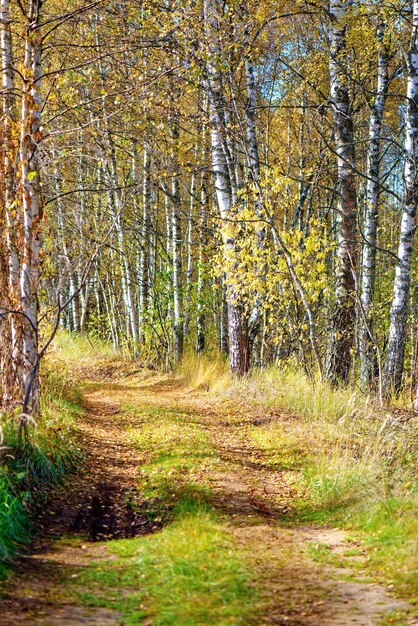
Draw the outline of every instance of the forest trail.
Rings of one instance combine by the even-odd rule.
[[[404,602],[393,598],[383,586],[362,579],[361,554],[352,557],[356,566],[325,564],[309,557],[316,546],[325,546],[337,559],[353,546],[341,530],[312,527],[286,527],[285,516],[296,496],[291,479],[292,470],[274,471],[269,467],[263,454],[246,434],[246,427],[260,420],[286,418],[253,409],[244,402],[238,407],[231,399],[220,402],[207,394],[189,390],[173,376],[135,370],[133,365],[121,364],[81,370],[86,410],[78,425],[86,459],[85,470],[62,488],[55,490],[39,519],[41,531],[33,552],[23,557],[0,602],[0,625],[89,626],[174,624],[183,625],[229,624],[271,624],[299,626],[377,626],[381,624],[418,624],[413,617],[405,617],[408,607]],[[192,459],[202,437],[210,452],[203,462],[199,459],[196,466],[181,466],[177,476],[175,463],[164,479],[176,500],[186,492],[208,489],[210,504],[219,514],[226,533],[230,534],[240,554],[246,555],[253,571],[249,585],[257,588],[255,599],[256,613],[237,617],[217,617],[209,612],[205,618],[199,610],[185,617],[165,617],[145,594],[142,601],[138,600],[137,581],[133,587],[121,571],[109,584],[105,574],[118,566],[117,543],[129,550],[129,541],[143,541],[164,532],[165,516],[171,505],[160,501],[160,512],[151,514],[138,481],[140,476],[145,486],[164,470],[156,464],[152,473],[147,470],[148,450],[138,445],[136,434],[146,428],[144,415],[150,416],[149,441],[154,441],[159,422],[165,419],[180,420],[186,439],[186,454]],[[161,446],[176,440],[172,421],[165,424]],[[160,458],[166,457],[171,448],[165,448]],[[93,562],[95,569],[94,577],[89,573]]]

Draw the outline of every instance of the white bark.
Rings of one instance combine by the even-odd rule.
[[[221,282],[221,292],[220,315],[220,350],[223,355],[229,355],[229,331],[228,300],[228,289],[225,278],[223,274]]]
[[[378,25],[377,36],[379,48],[378,52],[377,83],[376,95],[371,107],[369,127],[369,138],[366,199],[364,226],[364,238],[362,263],[360,337],[360,379],[363,387],[367,387],[372,376],[373,360],[372,338],[370,334],[372,327],[372,308],[374,296],[376,260],[376,249],[380,187],[380,148],[383,116],[389,84],[388,68],[389,60],[389,55],[383,41],[386,26],[382,23]]]
[[[215,180],[215,189],[221,220],[221,229],[223,241],[224,255],[227,266],[234,265],[237,244],[232,226],[233,218],[233,203],[237,200],[236,177],[236,168],[231,166],[234,162],[231,153],[231,144],[227,141],[228,115],[228,107],[225,101],[222,89],[222,78],[218,66],[219,56],[222,55],[218,38],[217,0],[205,0],[204,6],[209,54],[207,64],[208,79],[207,84],[209,94],[212,167]],[[236,374],[241,375],[248,371],[249,365],[248,329],[242,305],[232,276],[226,274],[228,313],[229,354],[231,371]]]
[[[60,195],[62,191],[58,172],[55,168],[55,190],[57,198],[56,203],[57,229],[57,242],[60,250],[59,261],[59,265],[58,269],[60,273],[61,280],[64,275],[68,274],[69,295],[75,293],[77,288],[74,276],[73,262],[67,244],[67,234],[64,227],[64,219],[62,202]],[[69,321],[68,328],[72,331],[78,332],[80,328],[79,313],[77,303],[77,299],[73,298],[69,306]]]
[[[205,304],[204,299],[205,277],[206,251],[208,236],[207,238],[208,218],[208,183],[206,170],[202,173],[200,201],[199,238],[198,272],[197,285],[197,324],[196,347],[196,352],[200,353],[204,351],[206,342],[205,331]],[[206,134],[204,131],[203,136],[203,143],[205,146]],[[204,162],[205,152],[203,148],[202,160]]]
[[[103,113],[106,135],[106,141],[104,142],[103,159],[107,164],[105,171],[109,188],[108,196],[115,223],[115,227],[117,235],[121,260],[122,273],[121,271],[123,297],[127,318],[127,336],[131,338],[134,345],[132,346],[135,350],[139,340],[139,328],[137,312],[135,307],[134,292],[130,267],[127,252],[125,228],[122,212],[124,206],[119,184],[118,166],[114,142],[106,105],[106,98],[103,96]],[[96,34],[96,40],[97,46],[101,44],[97,31]],[[105,75],[100,61],[99,66],[101,76]]]
[[[193,281],[193,271],[194,267],[193,250],[193,226],[195,201],[196,187],[196,174],[193,172],[191,180],[190,193],[190,198],[189,211],[187,223],[187,258],[186,277],[185,300],[184,325],[184,337],[188,336],[190,322]],[[197,146],[195,151],[197,155],[198,150]]]
[[[172,209],[171,214],[171,228],[172,240],[171,244],[173,267],[173,341],[174,339],[173,350],[174,362],[177,363],[181,360],[183,353],[184,336],[183,335],[183,284],[182,261],[182,240],[181,217],[181,200],[179,182],[179,171],[176,154],[177,145],[179,138],[179,132],[177,115],[175,112],[170,118],[169,123],[171,146],[171,155],[173,171],[172,177],[171,196]]]
[[[407,57],[407,92],[404,183],[405,191],[401,222],[393,295],[390,317],[389,335],[384,370],[384,388],[387,395],[400,389],[403,373],[408,311],[408,303],[411,280],[411,272],[416,224],[416,214],[418,198],[417,164],[418,154],[418,0],[414,0],[413,5],[412,27],[409,51]]]
[[[4,169],[4,200],[2,221],[5,225],[5,242],[6,246],[3,273],[4,285],[2,289],[0,306],[6,309],[20,310],[20,258],[18,246],[19,228],[19,213],[16,198],[15,181],[16,176],[15,167],[15,152],[13,138],[16,125],[14,72],[13,63],[10,6],[10,0],[0,0],[0,23],[1,27],[0,36],[3,96],[2,117],[3,130],[2,163]],[[14,387],[22,389],[23,380],[22,361],[22,344],[23,318],[17,314],[8,314],[4,319],[2,325],[4,336],[3,354],[6,350],[10,357],[10,361],[2,367],[2,377],[6,392],[6,396],[10,397],[18,390]]]
[[[113,190],[114,187],[119,188],[118,181],[119,180],[115,148],[111,131],[107,121],[106,120],[107,148],[108,166],[106,170],[108,180],[107,181],[109,188],[109,199],[113,215],[118,240],[122,272],[122,286],[124,303],[127,315],[127,331],[134,343],[134,347],[139,343],[139,331],[137,315],[135,307],[130,267],[127,253],[126,244],[125,227],[122,213],[123,205],[123,201],[119,189]]]
[[[144,327],[147,320],[148,301],[149,291],[149,271],[150,261],[149,257],[150,237],[150,222],[151,204],[152,200],[151,195],[151,162],[148,142],[144,142],[143,167],[142,211],[141,239],[140,248],[140,257],[139,280],[140,287],[139,292],[140,324],[140,342],[143,342],[144,334]]]
[[[265,246],[266,232],[265,221],[265,214],[260,183],[260,165],[259,150],[256,126],[256,106],[257,102],[256,85],[253,62],[251,56],[250,44],[248,30],[245,37],[246,51],[245,71],[247,94],[247,103],[245,108],[246,130],[247,155],[251,181],[256,188],[255,197],[255,215],[260,221],[256,226],[257,245],[262,250]],[[262,315],[262,299],[257,292],[254,298],[254,303],[249,320],[249,349],[251,352],[255,340],[259,332]],[[257,276],[261,276],[266,275],[267,269],[263,264],[256,263],[255,272]]]
[[[42,200],[40,178],[39,145],[42,136],[41,127],[41,87],[40,83],[41,69],[42,38],[38,28],[41,4],[39,0],[30,0],[28,13],[24,65],[26,77],[22,97],[20,157],[23,219],[23,238],[20,280],[21,305],[24,316],[23,341],[23,351],[24,385],[25,393],[31,388],[30,402],[27,408],[35,412],[39,410],[38,373],[37,368],[38,346],[38,291],[40,276],[40,232],[39,223],[42,217]]]
[[[337,257],[336,302],[332,323],[330,347],[326,374],[331,383],[347,382],[352,360],[351,353],[354,337],[355,315],[355,286],[357,225],[357,205],[356,190],[353,115],[349,92],[346,43],[346,27],[345,22],[347,9],[351,6],[353,0],[331,0],[330,5],[331,22],[330,33],[330,61],[329,65],[330,79],[331,102],[334,118],[335,145],[337,156],[337,189],[338,193],[337,208]]]
[[[89,310],[90,296],[92,289],[92,279],[90,276],[86,281],[83,289],[80,293],[80,319],[79,324],[81,333],[85,333],[87,331],[89,314]],[[77,282],[78,286],[80,283],[80,277],[78,272],[76,272]]]

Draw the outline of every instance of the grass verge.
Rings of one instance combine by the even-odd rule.
[[[74,422],[81,411],[81,395],[72,381],[68,379],[66,371],[55,363],[53,367],[46,365],[42,380],[42,396],[41,415],[31,433],[30,443],[20,450],[17,445],[17,420],[9,416],[1,415],[1,422],[4,438],[0,470],[0,579],[6,576],[14,559],[23,545],[30,542],[32,536],[31,509],[35,502],[39,506],[45,496],[45,487],[62,480],[65,474],[77,465],[81,459],[81,453],[76,444]]]

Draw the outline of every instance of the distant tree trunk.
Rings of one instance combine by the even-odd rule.
[[[251,53],[249,33],[246,29],[245,38],[245,43],[247,47],[246,53],[245,70],[247,94],[247,103],[245,108],[246,130],[247,153],[250,176],[251,183],[256,187],[255,198],[255,215],[260,221],[255,224],[256,232],[257,244],[260,249],[265,248],[266,231],[265,220],[266,218],[261,195],[260,178],[260,166],[259,149],[256,126],[256,107],[257,103],[256,84],[254,69]],[[254,304],[252,308],[248,323],[249,341],[249,352],[251,353],[254,342],[260,330],[260,326],[262,318],[262,300],[258,292],[256,293]],[[256,263],[255,271],[256,275],[265,275],[268,268]]]
[[[90,296],[92,289],[92,279],[89,277],[86,281],[85,286],[81,293],[80,319],[80,332],[83,333],[87,332],[88,326],[89,316],[89,312]],[[80,278],[77,271],[77,283],[80,284]]]
[[[331,0],[330,5],[331,22],[330,35],[330,64],[331,104],[334,117],[334,130],[337,159],[337,188],[338,192],[337,211],[337,268],[335,309],[333,315],[326,376],[332,383],[347,382],[351,366],[355,324],[355,281],[357,246],[357,209],[356,184],[354,171],[355,165],[353,115],[349,92],[346,56],[346,30],[345,21],[347,8],[352,4],[351,0]]]
[[[140,342],[144,343],[144,333],[147,317],[149,290],[149,272],[150,222],[151,204],[152,200],[151,181],[151,162],[148,141],[145,141],[144,146],[143,164],[142,221],[140,239],[140,261],[139,292],[140,324]]]
[[[128,338],[132,338],[135,345],[139,340],[137,318],[131,281],[131,277],[125,243],[125,227],[122,216],[122,208],[121,199],[117,191],[114,193],[111,187],[117,184],[117,180],[114,176],[114,166],[108,173],[108,183],[109,187],[108,196],[113,219],[115,220],[115,227],[118,241],[119,253],[118,263],[121,267],[121,273],[122,293],[124,306],[126,313],[126,334]]]
[[[84,232],[84,226],[88,221],[88,208],[86,205],[86,195],[83,187],[85,183],[84,182],[88,176],[88,161],[81,155],[78,161],[78,183],[80,203],[79,205],[80,209],[77,213],[76,217],[79,234],[80,244],[79,250],[80,258],[83,259],[89,254],[89,250],[86,250],[86,238]],[[82,334],[87,331],[90,309],[90,298],[92,294],[92,280],[88,278],[74,299],[77,301],[79,316],[79,330]],[[75,269],[74,278],[77,290],[82,281],[80,267]],[[98,188],[100,185],[100,180],[101,168],[95,169],[93,177],[97,180]],[[82,137],[80,136],[79,141],[82,146]]]
[[[171,217],[172,221],[172,245],[173,267],[173,296],[174,304],[173,337],[174,341],[173,350],[174,362],[177,363],[182,359],[184,343],[183,326],[183,306],[182,261],[182,241],[181,218],[181,200],[179,182],[179,175],[176,151],[179,138],[179,131],[177,115],[176,113],[170,117],[169,124],[171,144],[171,153],[173,170],[171,191],[172,209]]]
[[[173,294],[173,262],[172,211],[172,202],[169,191],[162,185],[164,193],[164,206],[166,233],[166,265],[161,269],[166,275],[166,287],[170,294]],[[167,309],[161,314],[170,320],[171,330],[173,334],[174,322],[173,298],[168,298],[166,305]],[[166,346],[166,366],[169,370],[170,360],[171,342],[169,339],[167,334],[165,334]]]
[[[117,330],[114,318],[112,307],[112,303],[110,295],[103,284],[99,271],[98,271],[96,267],[96,274],[97,284],[100,289],[109,327],[109,332],[112,343],[114,350],[117,350],[119,344]]]
[[[206,170],[202,173],[201,188],[201,198],[199,228],[199,247],[198,268],[197,291],[197,325],[196,348],[196,353],[201,353],[204,351],[206,342],[205,333],[206,320],[204,296],[206,264],[206,250],[208,239],[208,183]],[[204,162],[204,153],[202,159]]]
[[[56,204],[57,236],[57,244],[60,250],[59,263],[60,278],[62,279],[68,275],[69,295],[76,293],[76,286],[77,278],[74,279],[75,272],[73,266],[73,264],[67,243],[67,234],[65,231],[63,210],[62,201],[60,195],[62,192],[62,187],[60,177],[56,168],[54,172],[55,182],[55,192],[57,197]],[[79,305],[77,298],[73,298],[68,308],[69,316],[67,326],[69,330],[78,332],[80,328]]]
[[[131,273],[126,246],[126,241],[125,226],[122,211],[122,199],[119,189],[113,190],[114,187],[118,187],[118,172],[117,161],[112,133],[107,118],[106,120],[106,127],[107,145],[105,153],[108,158],[108,165],[106,169],[109,189],[108,195],[115,223],[115,227],[118,239],[121,269],[123,297],[127,316],[127,333],[133,340],[134,346],[138,346],[139,336],[138,321],[134,298]]]
[[[402,381],[408,312],[408,304],[411,279],[411,272],[416,224],[416,213],[418,198],[417,162],[418,156],[418,0],[414,0],[413,5],[412,28],[409,51],[407,57],[407,92],[405,149],[406,154],[404,178],[404,201],[401,220],[399,246],[398,247],[393,296],[390,317],[389,335],[383,375],[385,395],[399,391]]]
[[[389,54],[383,42],[385,30],[385,23],[380,23],[377,30],[378,51],[377,84],[376,96],[371,107],[369,127],[369,141],[368,156],[366,202],[364,224],[364,235],[362,267],[360,328],[360,381],[363,388],[368,388],[372,375],[374,356],[371,333],[372,329],[372,308],[374,296],[376,261],[376,249],[380,186],[380,147],[383,115],[389,84],[388,68],[389,60]]]
[[[187,222],[187,258],[186,277],[185,298],[184,327],[183,331],[184,337],[188,336],[190,323],[192,298],[194,261],[193,256],[193,228],[196,187],[196,174],[193,172],[191,179],[189,212]],[[198,149],[196,146],[196,157]]]
[[[220,315],[220,347],[221,353],[225,356],[229,356],[229,339],[228,306],[228,301],[227,286],[225,280],[225,276],[223,276],[221,283],[221,292]]]

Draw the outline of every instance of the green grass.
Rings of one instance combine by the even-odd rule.
[[[57,357],[71,367],[75,364],[91,361],[97,364],[102,359],[108,358],[115,359],[115,352],[110,343],[86,334],[78,334],[60,330],[55,337],[51,350],[54,359]]]
[[[278,470],[293,470],[303,468],[309,455],[309,450],[306,446],[306,441],[300,437],[298,431],[294,429],[294,424],[289,424],[278,422],[262,427],[256,427],[249,429],[249,433],[252,440],[264,451],[270,466]]]
[[[30,428],[30,443],[20,450],[17,445],[17,422],[14,417],[3,415],[1,423],[4,436],[2,464],[0,468],[0,578],[5,578],[22,545],[30,542],[32,535],[31,518],[30,511],[35,501],[40,504],[45,496],[45,487],[62,480],[67,472],[76,466],[81,460],[81,454],[76,442],[74,423],[81,410],[81,395],[73,381],[69,380],[64,370],[55,365],[46,366],[42,379],[42,397],[41,414],[35,426]]]
[[[139,624],[145,616],[157,625],[204,626],[230,624],[246,624],[256,611],[254,601],[256,591],[250,556],[237,543],[226,519],[210,506],[211,486],[206,474],[220,462],[196,416],[179,411],[146,406],[124,405],[124,412],[142,421],[140,428],[128,428],[138,447],[144,462],[139,469],[138,487],[145,500],[144,509],[151,520],[164,524],[161,530],[148,536],[109,542],[106,548],[118,558],[94,564],[81,572],[75,583],[79,599],[91,606],[107,607],[122,613],[126,626]]]
[[[391,612],[384,617],[380,622],[379,626],[407,626],[412,623],[408,620],[408,616],[403,612],[399,611],[394,611],[396,612]]]
[[[191,500],[196,502],[207,503],[209,496],[209,488],[206,477],[207,472],[215,467],[219,460],[214,449],[200,425],[196,422],[193,415],[173,410],[150,407],[141,407],[140,412],[143,423],[140,429],[130,429],[131,434],[141,452],[141,456],[144,460],[139,469],[139,489],[147,501],[147,507],[149,514],[163,515],[164,519],[178,502]],[[124,408],[132,413],[137,409],[128,406]]]
[[[77,584],[95,590],[94,592],[81,592],[80,597],[86,603],[93,606],[105,606],[122,613],[126,626],[135,625],[146,616],[156,625],[208,626],[234,623],[246,625],[248,619],[254,615],[253,600],[255,593],[253,576],[245,554],[241,553],[232,535],[216,514],[200,503],[189,500],[178,504],[172,512],[172,522],[160,532],[146,537],[110,542],[107,548],[118,557],[116,561],[107,561],[104,567],[100,562],[93,565],[78,579]]]
[[[417,547],[418,527],[418,499],[388,497],[383,500],[370,503],[366,506],[359,507],[353,520],[341,519],[346,524],[363,531],[369,555],[369,567],[377,577],[383,580],[389,580],[395,583],[398,590],[404,592],[413,602],[418,604],[418,551]]]
[[[30,524],[25,505],[26,494],[21,492],[16,484],[18,479],[10,476],[9,470],[2,467],[0,475],[0,579],[4,578],[8,573],[12,560],[16,555],[20,546],[24,543],[28,542],[30,538]]]
[[[287,522],[291,524],[314,524],[338,526],[357,533],[367,553],[365,568],[374,579],[394,584],[397,592],[406,597],[412,602],[418,602],[418,555],[416,539],[418,535],[418,501],[416,494],[398,495],[389,495],[395,488],[388,489],[385,475],[376,471],[376,464],[364,458],[356,462],[347,460],[344,455],[339,458],[312,454],[307,459],[305,451],[300,460],[299,471],[292,479],[302,495],[292,503],[294,507],[287,517]],[[269,432],[267,449],[271,449],[274,436]],[[263,438],[259,432],[254,438],[261,446]],[[297,467],[297,461],[292,464]]]

